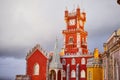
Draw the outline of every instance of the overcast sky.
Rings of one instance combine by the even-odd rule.
[[[40,44],[43,48],[45,50],[49,52],[49,51],[53,50],[56,36],[58,37],[59,41],[59,48],[60,50],[63,46],[63,39],[62,30],[66,28],[66,26],[64,20],[64,12],[66,8],[67,7],[69,11],[71,11],[77,7],[77,5],[79,5],[81,9],[81,11],[85,11],[87,16],[87,21],[85,25],[85,30],[88,31],[88,47],[91,52],[97,47],[102,53],[103,49],[103,44],[112,33],[116,29],[120,28],[120,6],[115,2],[118,0],[0,0],[0,79],[5,77],[10,78],[14,78],[16,74],[25,74],[25,69],[26,65],[25,61],[25,57],[28,51],[37,44]]]

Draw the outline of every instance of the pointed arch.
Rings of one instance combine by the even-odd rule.
[[[85,70],[82,70],[81,73],[81,78],[85,78]]]
[[[56,74],[55,70],[51,70],[50,73],[50,80],[56,80]]]
[[[75,65],[75,62],[76,64],[75,58],[72,58],[71,64],[74,65]]]
[[[82,58],[81,60],[81,64],[85,64],[86,63],[85,58]]]
[[[34,68],[34,75],[39,75],[39,73],[40,67],[38,63],[35,63]]]
[[[72,70],[71,73],[71,77],[74,78],[76,77],[75,72],[75,70]]]

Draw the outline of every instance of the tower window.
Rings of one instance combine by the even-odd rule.
[[[75,58],[72,58],[71,64],[74,65],[75,65],[75,61],[76,63]]]
[[[72,70],[71,73],[71,77],[73,78],[77,77],[75,75],[75,70]]]
[[[73,37],[70,37],[69,39],[69,43],[72,44],[73,44]]]
[[[34,75],[39,75],[39,64],[37,62],[34,66]]]

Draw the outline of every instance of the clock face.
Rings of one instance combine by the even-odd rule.
[[[71,19],[69,22],[69,25],[75,25],[75,19]]]

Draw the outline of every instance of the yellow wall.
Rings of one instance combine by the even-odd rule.
[[[99,67],[88,67],[87,70],[87,80],[103,80],[103,68]],[[90,73],[91,73],[91,74],[90,75]]]
[[[94,63],[94,67],[93,64],[89,65],[89,66],[87,66],[87,80],[103,80],[103,77],[105,77],[103,76],[103,69],[102,66],[100,66],[101,64],[99,63],[99,50],[96,47],[93,53],[94,54],[94,60],[93,63]],[[94,61],[96,61],[94,62]],[[95,63],[96,62],[96,63]]]
[[[94,67],[93,70],[93,77],[94,75],[93,80],[103,80],[103,69],[99,67]]]
[[[93,69],[94,68],[91,67],[87,68],[87,80],[93,80]]]

